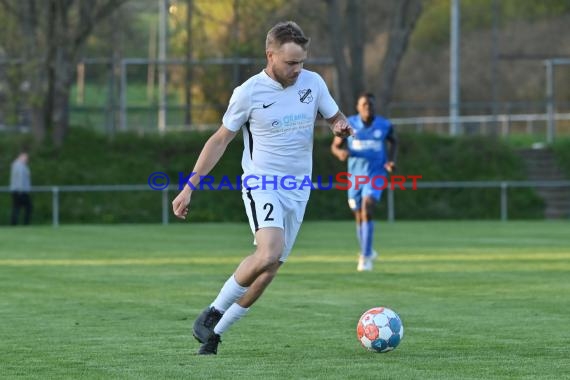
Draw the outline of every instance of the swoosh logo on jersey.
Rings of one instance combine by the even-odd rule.
[[[263,104],[263,107],[264,109],[269,107],[275,103],[276,103],[276,101],[268,104]]]

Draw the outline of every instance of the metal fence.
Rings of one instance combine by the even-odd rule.
[[[550,144],[554,141],[556,135],[570,135],[570,113],[557,113],[549,114],[515,114],[481,115],[462,116],[457,118],[458,130],[464,134],[499,135],[506,137],[514,132],[532,135],[540,134],[544,137],[544,141]],[[432,131],[451,135],[451,131],[452,119],[447,116],[437,116],[433,117],[397,118],[391,120],[393,124],[405,130],[412,130],[417,132]]]
[[[570,188],[570,180],[560,180],[558,181],[446,181],[428,182],[422,181],[416,183],[417,189],[497,189],[500,200],[500,221],[508,221],[508,188]],[[32,188],[32,192],[52,194],[52,224],[55,228],[60,225],[60,194],[68,192],[122,192],[159,191],[151,189],[148,185],[103,185],[87,186],[37,186]],[[178,188],[172,185],[161,191],[161,221],[163,225],[169,224],[171,209],[171,197],[178,192]],[[395,195],[396,190],[387,187],[387,222],[395,222],[397,213]],[[0,193],[10,193],[9,187],[0,187]],[[400,184],[407,190],[411,190],[413,185],[408,183]],[[313,183],[314,187],[318,189],[319,183]],[[216,184],[212,184],[212,188],[220,188]]]

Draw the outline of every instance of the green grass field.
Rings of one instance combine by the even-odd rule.
[[[195,356],[198,345],[191,336],[191,324],[198,313],[209,303],[243,256],[251,250],[251,237],[247,224],[192,224],[165,226],[154,225],[0,228],[0,378],[75,379],[81,378],[184,379],[524,379],[570,379],[570,226],[569,222],[417,222],[377,223],[377,249],[382,254],[373,273],[357,273],[354,228],[351,222],[305,223],[292,256],[265,294],[244,319],[224,334],[218,357]],[[356,340],[355,325],[361,313],[371,307],[384,305],[399,312],[405,327],[405,338],[394,352],[379,355],[365,351]]]

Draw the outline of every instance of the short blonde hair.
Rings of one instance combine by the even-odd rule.
[[[272,47],[279,48],[285,43],[292,42],[300,46],[305,50],[307,50],[310,40],[310,38],[306,37],[299,25],[293,21],[286,21],[284,22],[280,22],[271,28],[267,34],[266,41],[266,50],[268,50]]]

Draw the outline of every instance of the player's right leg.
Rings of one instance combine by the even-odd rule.
[[[361,226],[362,232],[361,253],[357,268],[358,271],[372,271],[374,256],[373,258],[374,251],[372,247],[374,231],[374,224],[370,210],[374,205],[374,200],[370,197],[364,197],[363,199],[361,212],[362,220]]]
[[[274,192],[253,192],[248,190],[244,192],[243,197],[251,228],[255,235],[255,243],[257,247],[254,253],[245,258],[240,264],[233,275],[227,280],[219,294],[210,307],[203,311],[196,321],[193,329],[194,335],[202,344],[198,354],[216,354],[218,345],[221,341],[220,336],[226,329],[245,315],[251,305],[258,299],[274,277],[280,265],[279,261],[284,247],[282,206]],[[239,304],[235,302],[240,300]]]
[[[353,213],[355,218],[355,222],[357,241],[359,246],[361,246],[362,242],[361,215],[361,189],[357,190],[351,187],[347,190],[348,200],[348,205]]]
[[[235,271],[234,276],[237,282],[243,286],[248,287],[263,273],[269,270],[277,270],[279,261],[282,254],[284,245],[284,236],[282,228],[272,227],[265,227],[257,230],[255,234],[255,238],[257,245],[255,252],[243,260]]]
[[[280,266],[280,259],[283,248],[283,230],[275,227],[260,228],[256,234],[257,248],[255,252],[242,261],[231,278],[227,281],[209,310],[205,310],[195,322],[194,335],[202,344],[197,354],[204,355],[217,354],[217,348],[221,340],[221,335],[231,326],[242,318],[248,311],[250,306],[259,298],[275,276]],[[237,293],[230,290],[238,288],[246,291],[241,292],[241,297],[236,298]],[[203,323],[197,330],[196,324],[200,324],[204,314]],[[198,335],[195,331],[202,329],[203,335]],[[218,309],[224,309],[223,313],[219,313]],[[237,285],[230,285],[233,281]],[[208,316],[212,317],[208,320]]]

